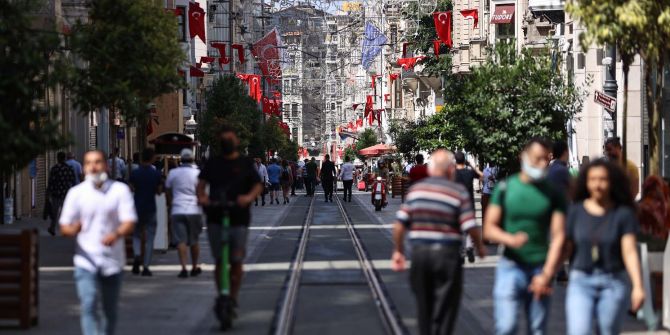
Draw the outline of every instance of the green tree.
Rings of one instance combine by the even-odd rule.
[[[74,101],[82,111],[87,112],[103,107],[109,108],[111,112],[120,111],[127,121],[137,120],[142,125],[146,124],[148,117],[146,106],[156,98],[164,94],[173,92],[184,85],[183,79],[176,70],[187,59],[178,42],[176,34],[178,30],[177,21],[172,13],[164,9],[160,1],[112,0],[97,0],[91,2],[88,22],[79,22],[74,28],[70,43],[73,53],[86,65],[76,67],[69,84],[75,94]],[[139,126],[140,135],[143,139],[145,127]]]
[[[419,142],[423,149],[432,149],[440,147],[466,150],[479,156],[482,161],[493,163],[511,172],[519,168],[517,156],[526,142],[533,137],[543,137],[555,140],[567,138],[566,123],[581,110],[585,95],[582,90],[566,83],[549,56],[547,52],[539,55],[527,49],[517,54],[513,43],[499,43],[490,53],[487,60],[480,66],[472,69],[471,74],[466,76],[450,75],[446,78],[445,92],[446,102],[442,111],[432,116],[421,130]]]
[[[0,131],[3,135],[3,139],[0,143],[0,175],[6,178],[13,170],[22,168],[38,155],[47,151],[64,147],[68,142],[68,138],[62,135],[55,117],[57,110],[51,106],[46,92],[56,88],[56,82],[53,70],[56,66],[60,42],[55,23],[39,19],[41,26],[33,25],[38,22],[29,14],[37,12],[42,4],[36,1],[22,1],[0,0],[0,84]]]
[[[593,43],[605,43],[616,44],[622,59],[624,75],[624,100],[627,100],[628,70],[635,54],[639,53],[644,62],[644,73],[646,97],[649,102],[647,112],[649,119],[650,174],[655,175],[660,174],[660,129],[661,113],[663,109],[662,87],[663,83],[663,72],[666,60],[666,56],[670,51],[670,0],[639,0],[635,1],[617,0],[576,0],[568,6],[567,10],[585,26],[586,30],[580,37],[583,46],[587,46]],[[627,103],[624,103],[624,120],[626,120],[627,114]],[[624,121],[624,143],[627,135],[627,125]]]
[[[438,37],[436,31],[432,14],[429,15],[421,15],[418,19],[418,26],[416,34],[412,38],[410,48],[414,50],[418,50],[426,56],[420,63],[425,66],[422,73],[431,76],[438,76],[451,71],[452,63],[452,59],[449,53],[442,54],[437,58],[432,51],[433,43]],[[451,0],[438,0],[437,3],[436,11],[449,11],[453,9],[453,5]],[[415,20],[418,12],[418,2],[416,3],[411,3],[405,16],[406,19]],[[441,48],[445,51],[446,46],[442,45]]]
[[[370,128],[366,128],[361,134],[356,142],[356,155],[359,159],[364,160],[365,156],[359,154],[359,151],[365,148],[378,144],[377,136],[375,131]]]
[[[399,153],[401,153],[406,158],[408,158],[419,152],[419,145],[417,133],[418,129],[425,125],[425,121],[420,119],[417,123],[404,119],[395,119],[390,121],[389,128],[389,134]]]
[[[223,123],[236,129],[241,142],[241,148],[245,150],[249,147],[252,154],[262,154],[269,148],[263,144],[268,137],[266,128],[261,129],[261,115],[256,102],[248,95],[246,86],[240,80],[233,76],[224,76],[214,81],[210,89],[206,93],[207,108],[201,113],[197,130],[199,140],[205,145],[211,146],[216,144],[215,137],[217,131]]]

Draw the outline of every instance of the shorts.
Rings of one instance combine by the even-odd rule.
[[[278,191],[282,188],[280,188],[280,184],[278,183],[271,183],[269,189],[269,191]]]
[[[199,240],[200,233],[202,232],[202,215],[198,214],[172,214],[173,239],[177,244],[184,243],[189,246],[197,245]]]
[[[246,253],[246,246],[248,234],[248,227],[244,226],[229,226],[230,260],[231,263],[243,263]],[[222,252],[222,225],[215,223],[208,223],[207,226],[208,237],[213,258],[217,260],[217,264],[220,261]]]

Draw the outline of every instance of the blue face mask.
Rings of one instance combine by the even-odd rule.
[[[533,166],[529,163],[528,162],[527,158],[524,157],[522,160],[522,164],[521,168],[524,173],[532,180],[534,181],[538,181],[544,179],[546,175],[546,169],[538,168],[534,166]]]

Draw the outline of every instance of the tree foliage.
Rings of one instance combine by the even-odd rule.
[[[370,128],[366,128],[360,135],[356,143],[356,155],[359,159],[364,160],[365,156],[359,154],[359,151],[368,147],[378,144],[377,136],[374,130]]]
[[[420,63],[425,66],[423,70],[424,74],[432,76],[438,76],[444,73],[451,71],[451,55],[446,50],[447,46],[442,45],[440,50],[444,53],[437,58],[432,51],[434,41],[438,39],[432,14],[428,15],[423,15],[418,18],[418,25],[416,34],[413,36],[411,41],[406,41],[412,43],[409,47],[413,50],[417,50],[426,56]],[[438,0],[437,3],[436,11],[449,11],[453,9],[453,5],[451,0]],[[415,13],[418,13],[418,3],[411,3],[408,10],[405,16],[406,19],[416,20]]]
[[[261,115],[256,102],[247,93],[247,88],[240,80],[233,76],[225,76],[215,80],[206,93],[207,108],[202,112],[198,121],[197,133],[200,140],[204,145],[216,145],[217,143],[215,136],[221,125],[225,124],[236,129],[238,135],[241,143],[241,148],[246,149],[253,143],[262,153],[265,148],[261,144],[264,140],[264,132],[260,132],[261,128]]]
[[[425,126],[426,122],[422,120],[417,121],[416,123],[405,119],[394,119],[390,121],[389,130],[389,134],[398,151],[408,157],[410,157],[417,153],[420,149],[418,138],[418,130]]]
[[[184,85],[183,79],[178,72],[178,67],[186,60],[184,52],[179,45],[176,34],[178,30],[177,21],[172,12],[164,10],[160,1],[112,0],[97,0],[91,2],[89,22],[80,22],[74,27],[71,42],[72,52],[83,61],[85,65],[77,67],[70,81],[74,94],[74,101],[85,113],[100,107],[106,107],[120,111],[129,121],[138,118],[144,120],[147,116],[146,105],[160,95],[174,91]]]
[[[50,117],[56,112],[45,98],[46,90],[54,88],[55,78],[52,71],[55,66],[60,40],[54,22],[42,21],[42,27],[33,26],[33,21],[28,14],[38,9],[40,4],[35,1],[22,1],[0,0],[0,94],[0,131],[3,135],[3,139],[0,143],[0,173],[4,175],[15,168],[22,168],[38,155],[47,151],[60,148],[67,144],[67,138],[63,136],[56,121]]]
[[[447,76],[445,86],[445,104],[443,110],[427,120],[425,125],[418,130],[419,146],[423,149],[432,150],[440,147],[466,150],[479,156],[482,161],[490,162],[514,172],[518,167],[517,156],[526,142],[533,137],[543,137],[555,140],[567,138],[566,124],[568,120],[575,117],[581,109],[585,97],[583,91],[568,84],[557,70],[548,54],[536,54],[529,50],[524,50],[521,54],[517,54],[513,43],[500,43],[491,52],[487,60],[480,66],[472,69],[472,73],[464,76],[453,74]]]

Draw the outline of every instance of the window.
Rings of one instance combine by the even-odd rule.
[[[298,104],[292,104],[291,109],[291,117],[293,118],[297,118],[298,116]]]
[[[177,6],[175,12],[177,16],[178,24],[178,34],[177,36],[179,41],[186,41],[186,11],[187,11],[186,7],[182,6]]]
[[[514,23],[506,23],[504,24],[496,24],[496,37],[497,39],[501,39],[514,38],[515,36],[515,30]]]

